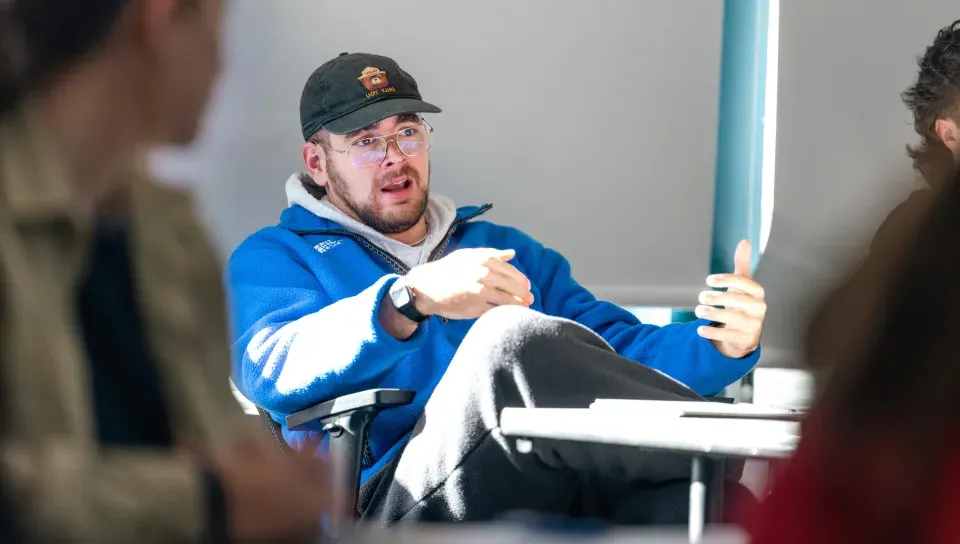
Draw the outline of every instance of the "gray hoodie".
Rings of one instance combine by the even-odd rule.
[[[336,222],[349,230],[362,235],[382,249],[393,255],[410,268],[424,263],[432,251],[438,246],[456,218],[456,208],[452,200],[443,196],[430,193],[428,200],[426,215],[429,231],[423,242],[414,247],[394,240],[364,224],[352,218],[330,203],[326,196],[319,200],[305,190],[302,183],[314,183],[306,173],[297,173],[290,176],[285,185],[288,206],[299,205],[317,216]]]

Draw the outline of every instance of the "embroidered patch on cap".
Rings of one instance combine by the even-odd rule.
[[[367,67],[362,71],[362,75],[358,78],[363,84],[367,91],[375,91],[381,89],[389,84],[386,73],[378,68],[374,67]]]

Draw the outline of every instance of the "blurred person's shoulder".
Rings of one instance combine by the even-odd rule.
[[[889,213],[875,233],[870,246],[871,253],[887,250],[895,247],[914,234],[922,220],[942,189],[929,187],[925,187],[914,191],[902,202]]]
[[[150,175],[144,168],[137,166],[132,170],[130,187],[132,210],[138,238],[143,242],[168,246],[170,250],[194,262],[219,261],[206,227],[201,217],[199,204],[195,195],[191,190],[176,185]]]
[[[882,314],[876,309],[883,300],[904,252],[916,235],[929,211],[942,191],[942,186],[932,187],[928,186],[914,191],[890,212],[875,232],[866,254],[852,265],[822,297],[808,319],[804,342],[805,359],[809,368],[814,371],[820,384],[829,381],[841,362],[852,360],[871,340],[870,336]]]
[[[193,400],[205,408],[191,413],[195,424],[222,439],[228,439],[245,428],[248,422],[229,388],[230,358],[222,263],[202,221],[197,200],[191,190],[160,181],[139,167],[131,173],[130,196],[131,237],[142,299],[147,311],[150,335],[157,348],[158,356],[186,382],[196,382],[203,396]]]
[[[58,215],[68,215],[77,206],[64,168],[46,125],[34,104],[22,104],[0,115],[0,204],[3,208],[5,219],[12,220],[17,217],[28,216],[33,219],[49,218]]]

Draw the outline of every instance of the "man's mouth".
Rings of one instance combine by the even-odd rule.
[[[391,193],[402,191],[408,188],[412,185],[411,179],[407,176],[400,176],[390,181],[387,185],[382,188],[381,191]]]

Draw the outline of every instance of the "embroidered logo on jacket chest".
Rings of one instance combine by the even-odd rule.
[[[336,247],[341,244],[342,240],[336,239],[338,240],[326,240],[319,243],[314,246],[314,248],[317,252],[322,254]]]

